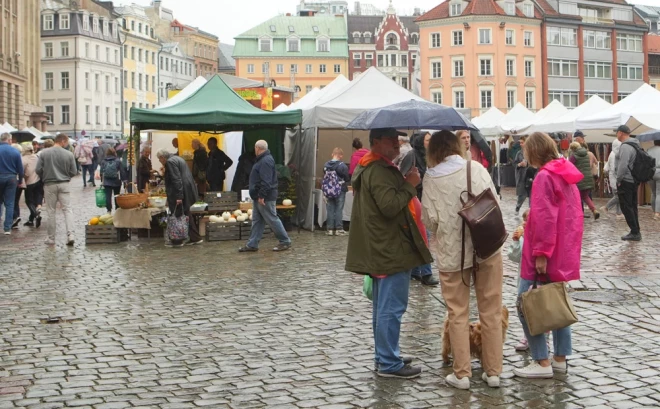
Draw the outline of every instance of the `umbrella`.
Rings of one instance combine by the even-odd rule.
[[[637,137],[637,138],[639,142],[647,142],[651,141],[660,140],[660,130],[652,130],[643,133],[638,136]]]
[[[411,100],[379,108],[371,109],[363,112],[347,125],[345,129],[371,129],[382,128],[415,129],[454,130],[465,129],[478,130],[464,115],[453,108],[426,101]]]

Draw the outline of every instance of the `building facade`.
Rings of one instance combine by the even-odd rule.
[[[542,108],[542,30],[542,14],[532,0],[517,1],[473,0],[469,1],[448,0],[416,19],[419,26],[419,39],[421,83],[421,94],[425,99],[460,109],[474,118],[494,106],[505,112],[520,102],[533,111]]]
[[[648,81],[650,85],[656,88],[660,88],[660,35],[648,35],[647,39],[648,43]]]
[[[174,91],[183,89],[195,79],[195,73],[194,69],[195,61],[194,59],[185,55],[177,43],[163,43],[158,59],[159,63],[158,76],[158,104],[159,104],[169,99],[170,91]]]
[[[349,54],[349,79],[352,80],[372,66],[376,66],[379,70],[406,89],[411,89],[413,73],[419,50],[419,29],[412,16],[397,16],[396,11],[391,3],[385,16],[363,16],[351,15],[347,16]]]
[[[46,129],[53,134],[63,132],[72,137],[121,137],[121,78],[122,72],[119,27],[112,10],[94,2],[88,2],[86,8],[74,7],[67,1],[43,0],[41,14],[41,43],[39,49],[42,65],[42,105],[50,120]]]
[[[648,62],[646,56],[648,27],[632,7],[624,1],[600,0],[574,0],[558,3],[546,0],[537,0],[544,13],[544,28],[543,47],[545,51],[544,62],[544,106],[555,98],[569,108],[574,108],[593,95],[597,95],[609,102],[615,103],[639,88],[648,78]]]
[[[344,16],[334,16],[316,15],[314,16],[278,16],[252,28],[235,38],[234,58],[236,62],[236,75],[276,86],[286,86],[296,90],[298,99],[316,87],[324,87],[340,74],[348,77],[348,51],[346,21]]]
[[[124,89],[123,108],[123,129],[124,135],[130,135],[130,108],[155,108],[158,101],[158,59],[161,46],[155,35],[154,28],[146,14],[144,8],[136,5],[115,8],[121,19],[121,32],[123,63],[123,76],[122,80]]]
[[[166,38],[179,44],[186,54],[193,57],[195,61],[195,71],[197,76],[210,77],[218,72],[218,50],[219,40],[217,36],[187,25],[181,23],[175,19],[170,25],[170,31]]]
[[[42,130],[42,123],[46,123],[46,118],[41,114],[42,110],[40,102],[41,95],[40,80],[40,66],[41,62],[39,51],[40,37],[38,29],[40,18],[40,0],[24,0],[18,1],[0,0],[0,7],[1,16],[0,21],[0,124],[7,122],[19,129],[33,125]]]

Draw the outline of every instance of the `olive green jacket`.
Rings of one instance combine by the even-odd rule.
[[[590,160],[587,149],[581,147],[574,152],[571,161],[581,172],[585,177],[576,185],[580,191],[587,190],[593,190],[595,187],[595,185],[591,170]]]
[[[409,209],[408,204],[417,194],[415,187],[405,181],[399,169],[383,160],[376,160],[365,166],[358,166],[353,174],[352,181],[354,195],[345,270],[362,274],[389,275],[410,270],[415,267],[431,263],[432,257]]]

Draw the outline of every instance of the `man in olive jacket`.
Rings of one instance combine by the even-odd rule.
[[[421,207],[416,197],[416,187],[421,181],[419,173],[414,166],[405,177],[391,161],[399,155],[398,136],[402,134],[394,129],[373,129],[369,136],[371,151],[361,159],[352,177],[354,197],[345,270],[352,272],[371,275],[373,279],[373,327],[375,346],[375,359],[378,375],[386,377],[413,378],[420,375],[422,368],[409,366],[410,360],[401,357],[399,351],[399,337],[402,316],[407,307],[411,269],[431,262],[432,258],[417,223],[421,214]]]

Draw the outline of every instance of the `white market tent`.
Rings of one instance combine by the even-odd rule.
[[[207,81],[204,77],[199,76],[189,84],[183,89],[171,98],[159,105],[156,109],[160,109],[168,107],[175,105],[189,97],[202,87]]]
[[[298,101],[291,105],[289,109],[301,109],[303,110],[312,108],[335,96],[351,83],[347,78],[342,75],[340,75],[322,89],[316,88],[318,91],[314,93],[314,90],[302,98]]]
[[[288,109],[288,106],[286,104],[282,103],[283,104],[278,105],[273,111],[277,112],[284,111]]]
[[[660,103],[660,91],[644,83],[640,88],[622,100],[601,112],[586,116],[578,117],[575,124],[576,128],[581,130],[587,135],[589,142],[612,142],[612,137],[605,134],[613,135],[616,128],[625,123],[632,131],[635,136],[644,132],[660,128],[660,120],[658,110]]]
[[[535,132],[534,127],[538,125],[543,123],[547,124],[552,123],[559,118],[564,115],[568,113],[569,111],[562,103],[556,100],[554,100],[540,111],[536,113],[534,121],[524,128],[519,130],[519,133],[525,133],[529,134]]]
[[[502,119],[498,125],[499,129],[499,133],[508,134],[519,133],[519,130],[529,126],[535,119],[536,115],[519,102],[518,102]]]
[[[530,133],[535,132],[574,132],[578,129],[575,123],[577,118],[584,117],[598,113],[608,109],[612,105],[596,95],[594,95],[582,104],[574,109],[567,112],[556,118],[547,118],[535,123],[526,130]]]
[[[500,132],[499,124],[506,115],[497,108],[496,107],[492,107],[484,113],[477,117],[472,120],[473,125],[475,125],[480,131],[484,137],[489,136],[497,136]]]
[[[14,132],[18,130],[19,129],[15,128],[12,126],[7,122],[5,122],[2,126],[5,130],[7,132]]]

